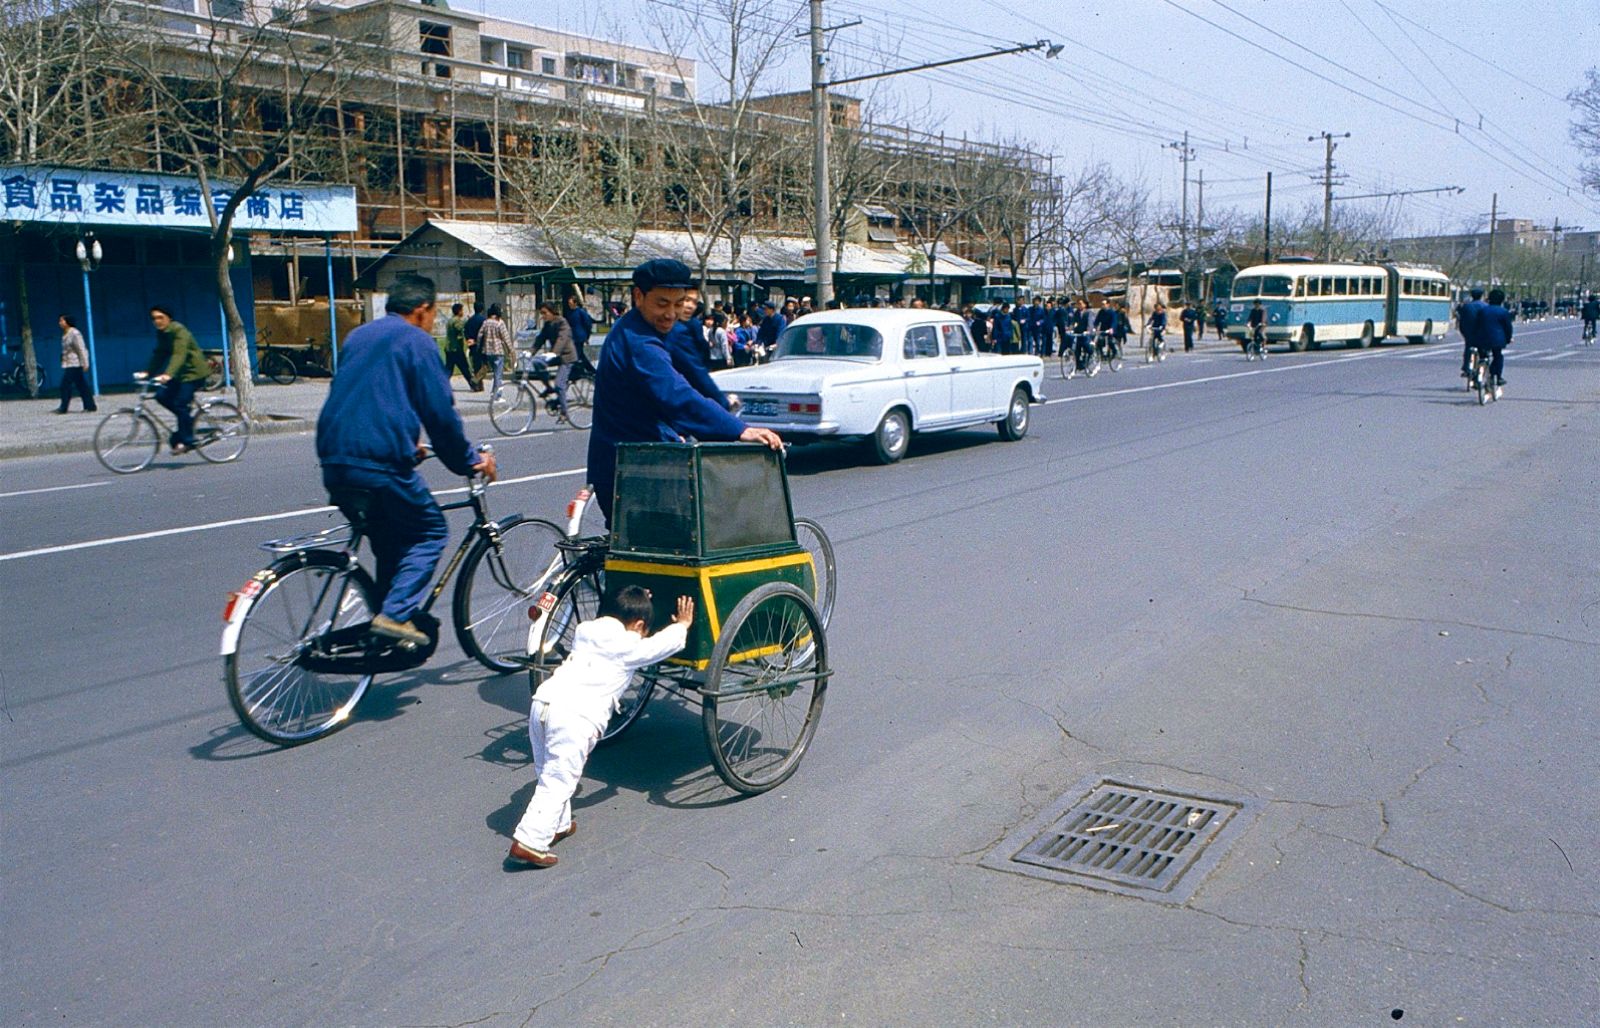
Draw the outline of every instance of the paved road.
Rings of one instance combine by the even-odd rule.
[[[1588,811],[1600,770],[1600,588],[1595,556],[1600,538],[1600,356],[1560,325],[1519,334],[1503,402],[1479,409],[1454,378],[1455,344],[1279,356],[1262,365],[1213,354],[1054,386],[1026,441],[1008,446],[979,431],[920,442],[902,465],[868,468],[837,447],[800,451],[791,463],[797,510],[822,520],[840,552],[840,599],[829,638],[837,673],[817,740],[795,779],[767,796],[733,800],[709,770],[695,711],[657,702],[623,744],[595,755],[578,802],[581,829],[552,871],[506,875],[499,862],[528,792],[524,682],[486,676],[446,643],[435,665],[376,687],[348,731],[297,751],[269,750],[234,725],[216,656],[222,598],[262,562],[256,541],[325,524],[306,436],[262,438],[238,467],[169,466],[114,479],[83,455],[0,464],[0,656],[4,964],[0,1024],[1354,1023],[1595,1024],[1600,828]],[[1253,818],[1187,902],[1162,904],[979,867],[1003,837],[1093,777],[1250,802]],[[583,436],[560,433],[500,444],[509,484],[492,492],[497,509],[555,513],[577,482]]]

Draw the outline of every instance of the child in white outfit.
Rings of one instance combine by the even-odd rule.
[[[602,604],[599,617],[578,625],[571,654],[539,688],[533,697],[529,728],[537,787],[515,832],[506,862],[509,869],[553,866],[558,862],[549,847],[575,831],[570,805],[588,757],[600,737],[634,671],[659,662],[684,648],[695,605],[688,596],[678,598],[675,618],[664,630],[646,638],[652,613],[651,592],[635,585],[617,591]]]

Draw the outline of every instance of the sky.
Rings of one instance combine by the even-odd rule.
[[[1178,143],[1188,131],[1191,218],[1204,174],[1206,208],[1260,213],[1267,170],[1273,172],[1274,213],[1322,200],[1323,132],[1351,135],[1337,140],[1335,197],[1459,186],[1464,192],[1346,201],[1388,209],[1410,233],[1454,232],[1485,228],[1495,193],[1500,216],[1600,230],[1600,194],[1578,189],[1580,154],[1567,135],[1572,112],[1564,98],[1600,60],[1600,0],[1088,0],[824,0],[824,23],[863,22],[833,34],[829,60],[833,78],[889,69],[1048,38],[1066,47],[1056,60],[1029,52],[882,80],[869,96],[890,111],[916,111],[919,127],[987,140],[1023,138],[1039,152],[1055,154],[1058,173],[1104,161],[1121,176],[1144,181],[1159,200],[1178,205],[1183,179]],[[452,7],[660,48],[662,20],[682,22],[727,0],[452,0]],[[797,38],[775,62],[766,92],[809,88],[806,42]],[[771,0],[762,14],[774,31],[790,35],[810,24],[804,0]],[[713,82],[702,70],[702,94]]]

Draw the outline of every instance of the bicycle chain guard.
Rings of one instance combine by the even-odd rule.
[[[441,626],[437,618],[426,612],[418,612],[412,619],[412,624],[427,634],[430,640],[427,644],[409,648],[396,640],[373,634],[368,621],[326,633],[296,659],[295,665],[317,673],[363,675],[403,672],[421,666],[429,660],[437,648]]]

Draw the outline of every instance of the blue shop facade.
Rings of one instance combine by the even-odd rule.
[[[204,351],[225,351],[226,333],[215,268],[210,256],[210,218],[198,179],[181,175],[39,166],[0,166],[0,234],[0,345],[20,356],[23,287],[36,357],[51,389],[60,381],[60,314],[70,315],[89,341],[98,390],[124,386],[147,365],[156,344],[148,310],[162,305],[192,332]],[[356,229],[356,202],[352,186],[271,185],[254,192],[239,205],[231,247],[230,281],[247,336],[255,339],[253,279],[248,238],[251,233],[323,237]],[[212,180],[212,201],[219,209],[231,196],[237,184]]]

